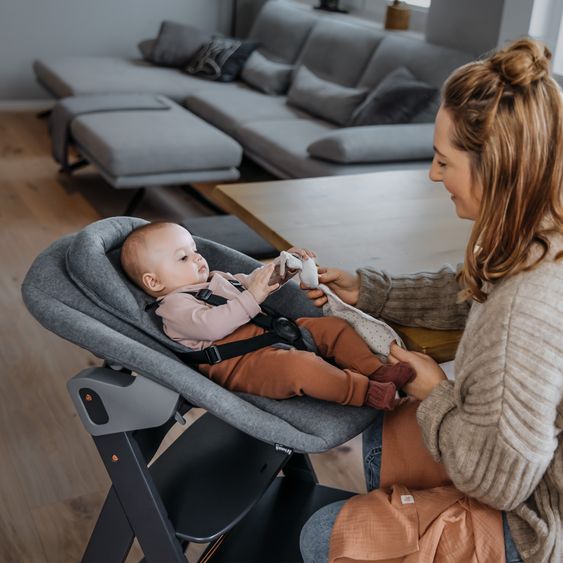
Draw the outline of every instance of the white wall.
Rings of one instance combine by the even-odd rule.
[[[31,66],[34,59],[65,55],[120,56],[138,56],[136,46],[140,39],[156,36],[161,20],[168,19],[189,23],[211,30],[230,31],[230,18],[231,2],[227,0],[0,0],[0,101],[44,99],[49,96],[35,82]]]
[[[427,22],[426,37],[429,42],[454,48],[476,54],[480,54],[496,47],[502,18],[504,0],[432,0]]]

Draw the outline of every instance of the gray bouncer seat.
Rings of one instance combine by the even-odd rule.
[[[348,497],[350,493],[318,485],[307,454],[332,449],[362,432],[375,418],[376,410],[341,406],[304,397],[280,401],[244,394],[235,394],[217,385],[175,357],[174,350],[185,351],[184,347],[166,338],[156,317],[144,310],[151,298],[130,283],[118,264],[122,242],[129,232],[146,221],[125,216],[101,220],[52,244],[33,262],[21,288],[27,308],[45,328],[103,358],[105,366],[85,369],[69,381],[68,390],[86,430],[92,435],[112,484],[82,561],[123,562],[136,536],[148,562],[187,561],[184,552],[188,542],[210,543],[201,560],[259,562],[300,561],[298,542],[301,526],[320,506]],[[213,269],[248,273],[260,263],[218,243],[195,237],[198,247]],[[267,300],[267,304],[288,317],[316,316],[320,314],[295,284],[287,284]],[[162,455],[151,461],[166,432],[175,424],[184,422],[182,415],[193,406],[207,410]]]

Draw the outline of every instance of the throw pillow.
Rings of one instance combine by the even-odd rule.
[[[158,65],[182,68],[186,66],[204,43],[212,37],[211,33],[192,26],[169,21],[163,21],[156,42],[152,50],[149,60]]]
[[[423,123],[411,124],[395,124],[342,128],[327,133],[307,146],[307,153],[313,157],[341,164],[386,162],[421,160],[431,160],[433,156],[433,138],[434,128],[431,123]]]
[[[267,94],[276,95],[284,94],[288,89],[291,77],[292,65],[274,61],[269,59],[258,51],[254,51],[247,60],[242,70],[241,77],[243,81]]]
[[[317,116],[340,125],[344,125],[349,121],[352,114],[366,96],[366,90],[346,87],[319,78],[305,66],[301,66],[298,70],[288,93],[288,103]]]
[[[380,83],[367,97],[354,113],[349,123],[352,126],[407,123],[428,104],[437,93],[437,89],[427,83],[420,81],[405,67],[399,67],[386,76]]]
[[[187,73],[222,82],[232,82],[237,78],[249,56],[257,48],[258,43],[254,41],[242,41],[237,39],[225,37],[217,37],[212,39],[200,48],[186,69]]]
[[[144,60],[150,61],[153,50],[156,43],[156,39],[146,39],[138,43],[138,46],[137,46]]]

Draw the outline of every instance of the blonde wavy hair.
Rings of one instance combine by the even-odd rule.
[[[480,60],[465,65],[453,72],[444,85],[442,92],[442,104],[453,120],[452,143],[459,149],[470,153],[473,186],[480,185],[483,191],[479,215],[475,222],[466,251],[464,266],[459,275],[467,296],[481,302],[487,300],[483,287],[485,282],[495,283],[506,277],[535,267],[544,259],[550,248],[549,237],[555,233],[563,234],[563,100],[561,90],[549,73],[551,53],[542,43],[531,39],[520,39]],[[534,245],[539,245],[541,252],[537,260],[530,263],[530,253]],[[563,257],[561,251],[555,259]]]

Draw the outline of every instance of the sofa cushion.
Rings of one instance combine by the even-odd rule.
[[[242,41],[237,39],[224,37],[217,37],[209,41],[200,48],[191,61],[185,70],[190,74],[199,76],[203,78],[220,82],[232,82],[237,78],[250,54],[256,49],[257,45],[256,41]]]
[[[454,69],[472,60],[473,56],[467,53],[431,44],[421,40],[402,35],[388,33],[383,39],[371,57],[358,83],[358,87],[374,88],[391,72],[402,65],[412,72],[417,79],[425,82],[437,88],[441,88],[442,84]]]
[[[366,173],[382,170],[405,168],[421,168],[421,162],[390,162],[370,164],[339,164],[311,157],[307,154],[307,148],[314,140],[331,131],[334,127],[323,121],[308,118],[291,120],[254,122],[246,124],[239,129],[237,136],[247,155],[278,177],[285,178],[299,178]]]
[[[399,67],[386,76],[354,112],[349,124],[354,126],[409,123],[413,117],[427,106],[438,92],[437,88],[417,80],[413,74],[405,67]]]
[[[310,34],[299,58],[298,63],[307,67],[319,77],[345,86],[356,87],[359,79],[372,54],[384,36],[386,32],[365,26],[352,24],[330,19],[323,19],[315,25]]]
[[[288,94],[288,103],[307,111],[312,114],[340,125],[347,124],[355,110],[365,98],[367,91],[342,86],[319,78],[305,66],[301,66],[296,74]]]
[[[211,39],[212,34],[208,32],[193,26],[170,21],[163,21],[155,44],[148,60],[158,65],[167,66],[178,68],[184,68],[191,60],[201,47],[204,44]]]
[[[55,58],[34,62],[34,69],[39,81],[57,98],[78,95],[109,93],[123,93],[127,92],[161,94],[175,100],[181,100],[191,93],[199,90],[204,86],[206,90],[230,87],[223,84],[217,84],[188,75],[180,70],[157,66],[142,60],[132,60],[114,57],[57,57]]]
[[[255,21],[249,34],[249,39],[257,41],[260,45],[259,50],[272,59],[291,64],[295,62],[311,29],[316,22],[318,18],[310,9],[282,1],[271,1],[264,4]]]
[[[289,64],[276,62],[269,59],[258,51],[254,51],[244,65],[241,75],[242,80],[265,93],[274,95],[285,94],[289,86],[293,66]]]
[[[203,91],[190,96],[184,100],[184,105],[191,111],[230,135],[236,138],[239,127],[252,121],[285,120],[299,119],[307,114],[286,104],[286,98],[279,96],[270,96],[254,90],[242,83],[232,83],[230,90],[217,89],[211,92]]]
[[[307,151],[311,156],[334,162],[346,164],[359,163],[385,162],[432,159],[433,153],[433,138],[434,126],[429,122],[420,124],[380,125],[344,128],[329,132],[316,140],[308,146]]]
[[[241,148],[238,143],[217,129],[172,102],[168,102],[172,108],[167,111],[138,111],[134,110],[84,114],[74,119],[71,125],[72,137],[79,146],[85,149],[88,156],[112,177],[192,171],[203,171],[236,167],[241,163]]]

